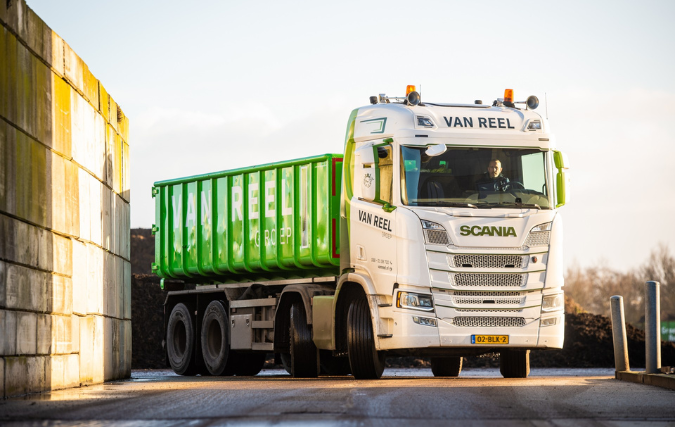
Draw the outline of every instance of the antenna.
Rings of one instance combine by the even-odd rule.
[[[545,91],[545,100],[546,114],[546,118],[548,121],[548,116],[547,101],[547,94]]]

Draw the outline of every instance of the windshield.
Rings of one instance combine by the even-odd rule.
[[[547,179],[546,152],[536,149],[484,148],[449,147],[445,153],[432,157],[425,154],[427,147],[410,147],[402,146],[402,199],[404,204],[412,206],[440,206],[482,208],[530,208],[550,209]]]

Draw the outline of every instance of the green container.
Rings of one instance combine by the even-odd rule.
[[[174,278],[201,284],[315,277],[339,274],[339,220],[342,156],[334,153],[320,156],[164,181],[155,183],[152,193],[155,200],[155,262],[151,268],[162,278]]]

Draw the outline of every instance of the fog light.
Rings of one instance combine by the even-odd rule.
[[[552,311],[557,310],[563,307],[564,301],[563,294],[556,294],[552,295],[544,296],[542,304],[542,311]]]
[[[437,320],[433,318],[427,318],[423,317],[413,316],[412,318],[414,323],[426,326],[437,327]]]
[[[553,326],[557,324],[557,317],[553,317],[553,318],[542,319],[541,321],[541,325],[542,327],[549,326]]]

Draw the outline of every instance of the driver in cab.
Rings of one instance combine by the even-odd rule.
[[[482,193],[487,192],[504,192],[511,189],[511,184],[509,179],[502,175],[502,169],[501,162],[498,158],[490,161],[489,165],[488,165],[486,174],[480,179],[476,183],[477,190]]]

